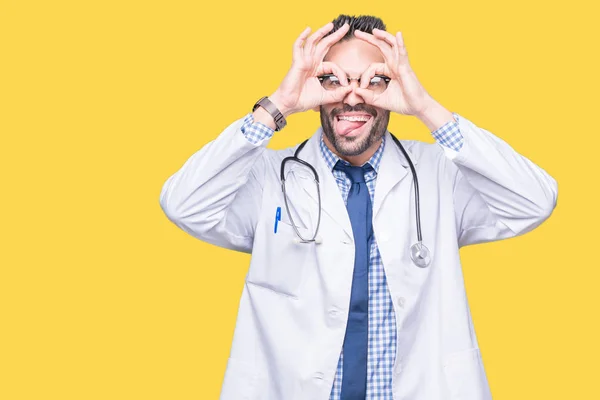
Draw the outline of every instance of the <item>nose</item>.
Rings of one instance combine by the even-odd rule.
[[[364,99],[362,97],[355,93],[354,89],[358,87],[359,87],[360,82],[356,79],[349,80],[349,85],[352,86],[353,90],[348,93],[345,97],[343,101],[344,104],[348,104],[350,106],[354,106],[357,104],[364,103]]]

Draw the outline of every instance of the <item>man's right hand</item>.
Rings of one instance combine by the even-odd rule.
[[[348,85],[345,73],[334,63],[322,61],[331,47],[341,39],[348,31],[349,25],[345,24],[334,33],[324,38],[324,36],[332,30],[334,25],[330,22],[309,36],[311,28],[306,28],[297,39],[294,44],[292,65],[278,89],[269,98],[282,113],[286,117],[291,114],[312,109],[324,104],[339,102],[352,90],[352,86]],[[343,86],[333,91],[328,91],[323,88],[317,77],[329,73],[336,75]],[[258,117],[264,118],[265,114],[271,116],[259,107],[256,111],[260,111]]]

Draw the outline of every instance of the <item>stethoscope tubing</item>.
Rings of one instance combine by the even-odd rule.
[[[323,241],[317,238],[320,225],[321,217],[321,200],[319,178],[317,171],[311,164],[303,160],[298,157],[299,153],[304,147],[308,141],[308,138],[298,146],[293,156],[285,157],[281,163],[280,174],[282,189],[286,210],[292,224],[293,228],[301,243],[320,243]],[[297,162],[309,168],[313,174],[317,188],[319,209],[318,219],[315,233],[311,239],[303,238],[296,226],[290,213],[285,186],[285,163],[290,161]],[[414,165],[408,154],[398,139],[392,134],[390,134],[393,140],[397,146],[402,152],[409,164],[413,178],[415,198],[416,224],[418,242],[411,246],[411,258],[416,265],[422,268],[427,267],[430,262],[430,252],[422,242],[420,210],[420,203],[418,179]]]
[[[415,197],[416,218],[416,222],[417,234],[418,242],[422,242],[421,228],[420,217],[420,202],[419,193],[420,193],[416,171],[412,162],[406,151],[398,139],[392,134],[390,134],[393,140],[403,153],[405,157],[408,161],[413,177]]]
[[[309,163],[299,158],[298,155],[300,151],[307,144],[308,138],[305,141],[301,143],[294,153],[295,155],[284,158],[281,163],[280,174],[282,189],[286,210],[293,228],[301,243],[308,243],[313,242],[320,243],[321,241],[317,239],[321,218],[322,211],[321,206],[321,200],[319,176],[315,168]],[[309,168],[313,174],[317,188],[318,202],[319,205],[318,216],[315,232],[311,239],[304,238],[300,233],[289,210],[289,206],[285,186],[285,163],[289,161],[297,162]]]

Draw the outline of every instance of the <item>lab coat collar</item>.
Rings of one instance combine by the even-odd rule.
[[[389,130],[386,134],[386,144],[382,158],[376,183],[373,207],[373,216],[375,217],[380,210],[384,200],[388,195],[392,189],[410,173],[410,168],[409,163],[403,153],[398,147],[392,138]],[[400,141],[416,168],[418,162],[418,158],[415,153],[411,151],[414,142],[400,140]]]
[[[299,158],[303,159],[312,165],[316,170],[319,176],[322,211],[330,216],[344,231],[351,240],[353,235],[350,221],[343,198],[338,187],[336,180],[323,157],[319,146],[323,128],[319,128],[308,141],[304,148],[299,154]],[[318,202],[318,197],[316,193],[305,188],[306,191],[315,202]]]

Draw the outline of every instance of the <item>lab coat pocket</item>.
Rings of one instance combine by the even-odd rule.
[[[260,245],[255,245],[250,269],[247,278],[248,282],[270,290],[278,294],[294,298],[299,298],[304,280],[308,257],[314,253],[314,243],[301,243],[292,225],[282,221],[278,224],[277,233],[272,230],[268,233],[268,239]],[[312,232],[300,226],[296,226],[302,237],[307,238],[311,237]]]
[[[247,362],[233,358],[229,358],[221,391],[220,400],[256,400],[260,391],[261,376],[259,370],[253,365]]]
[[[449,354],[445,359],[443,366],[445,376],[452,400],[492,400],[480,353],[479,348],[471,348],[471,349]]]

